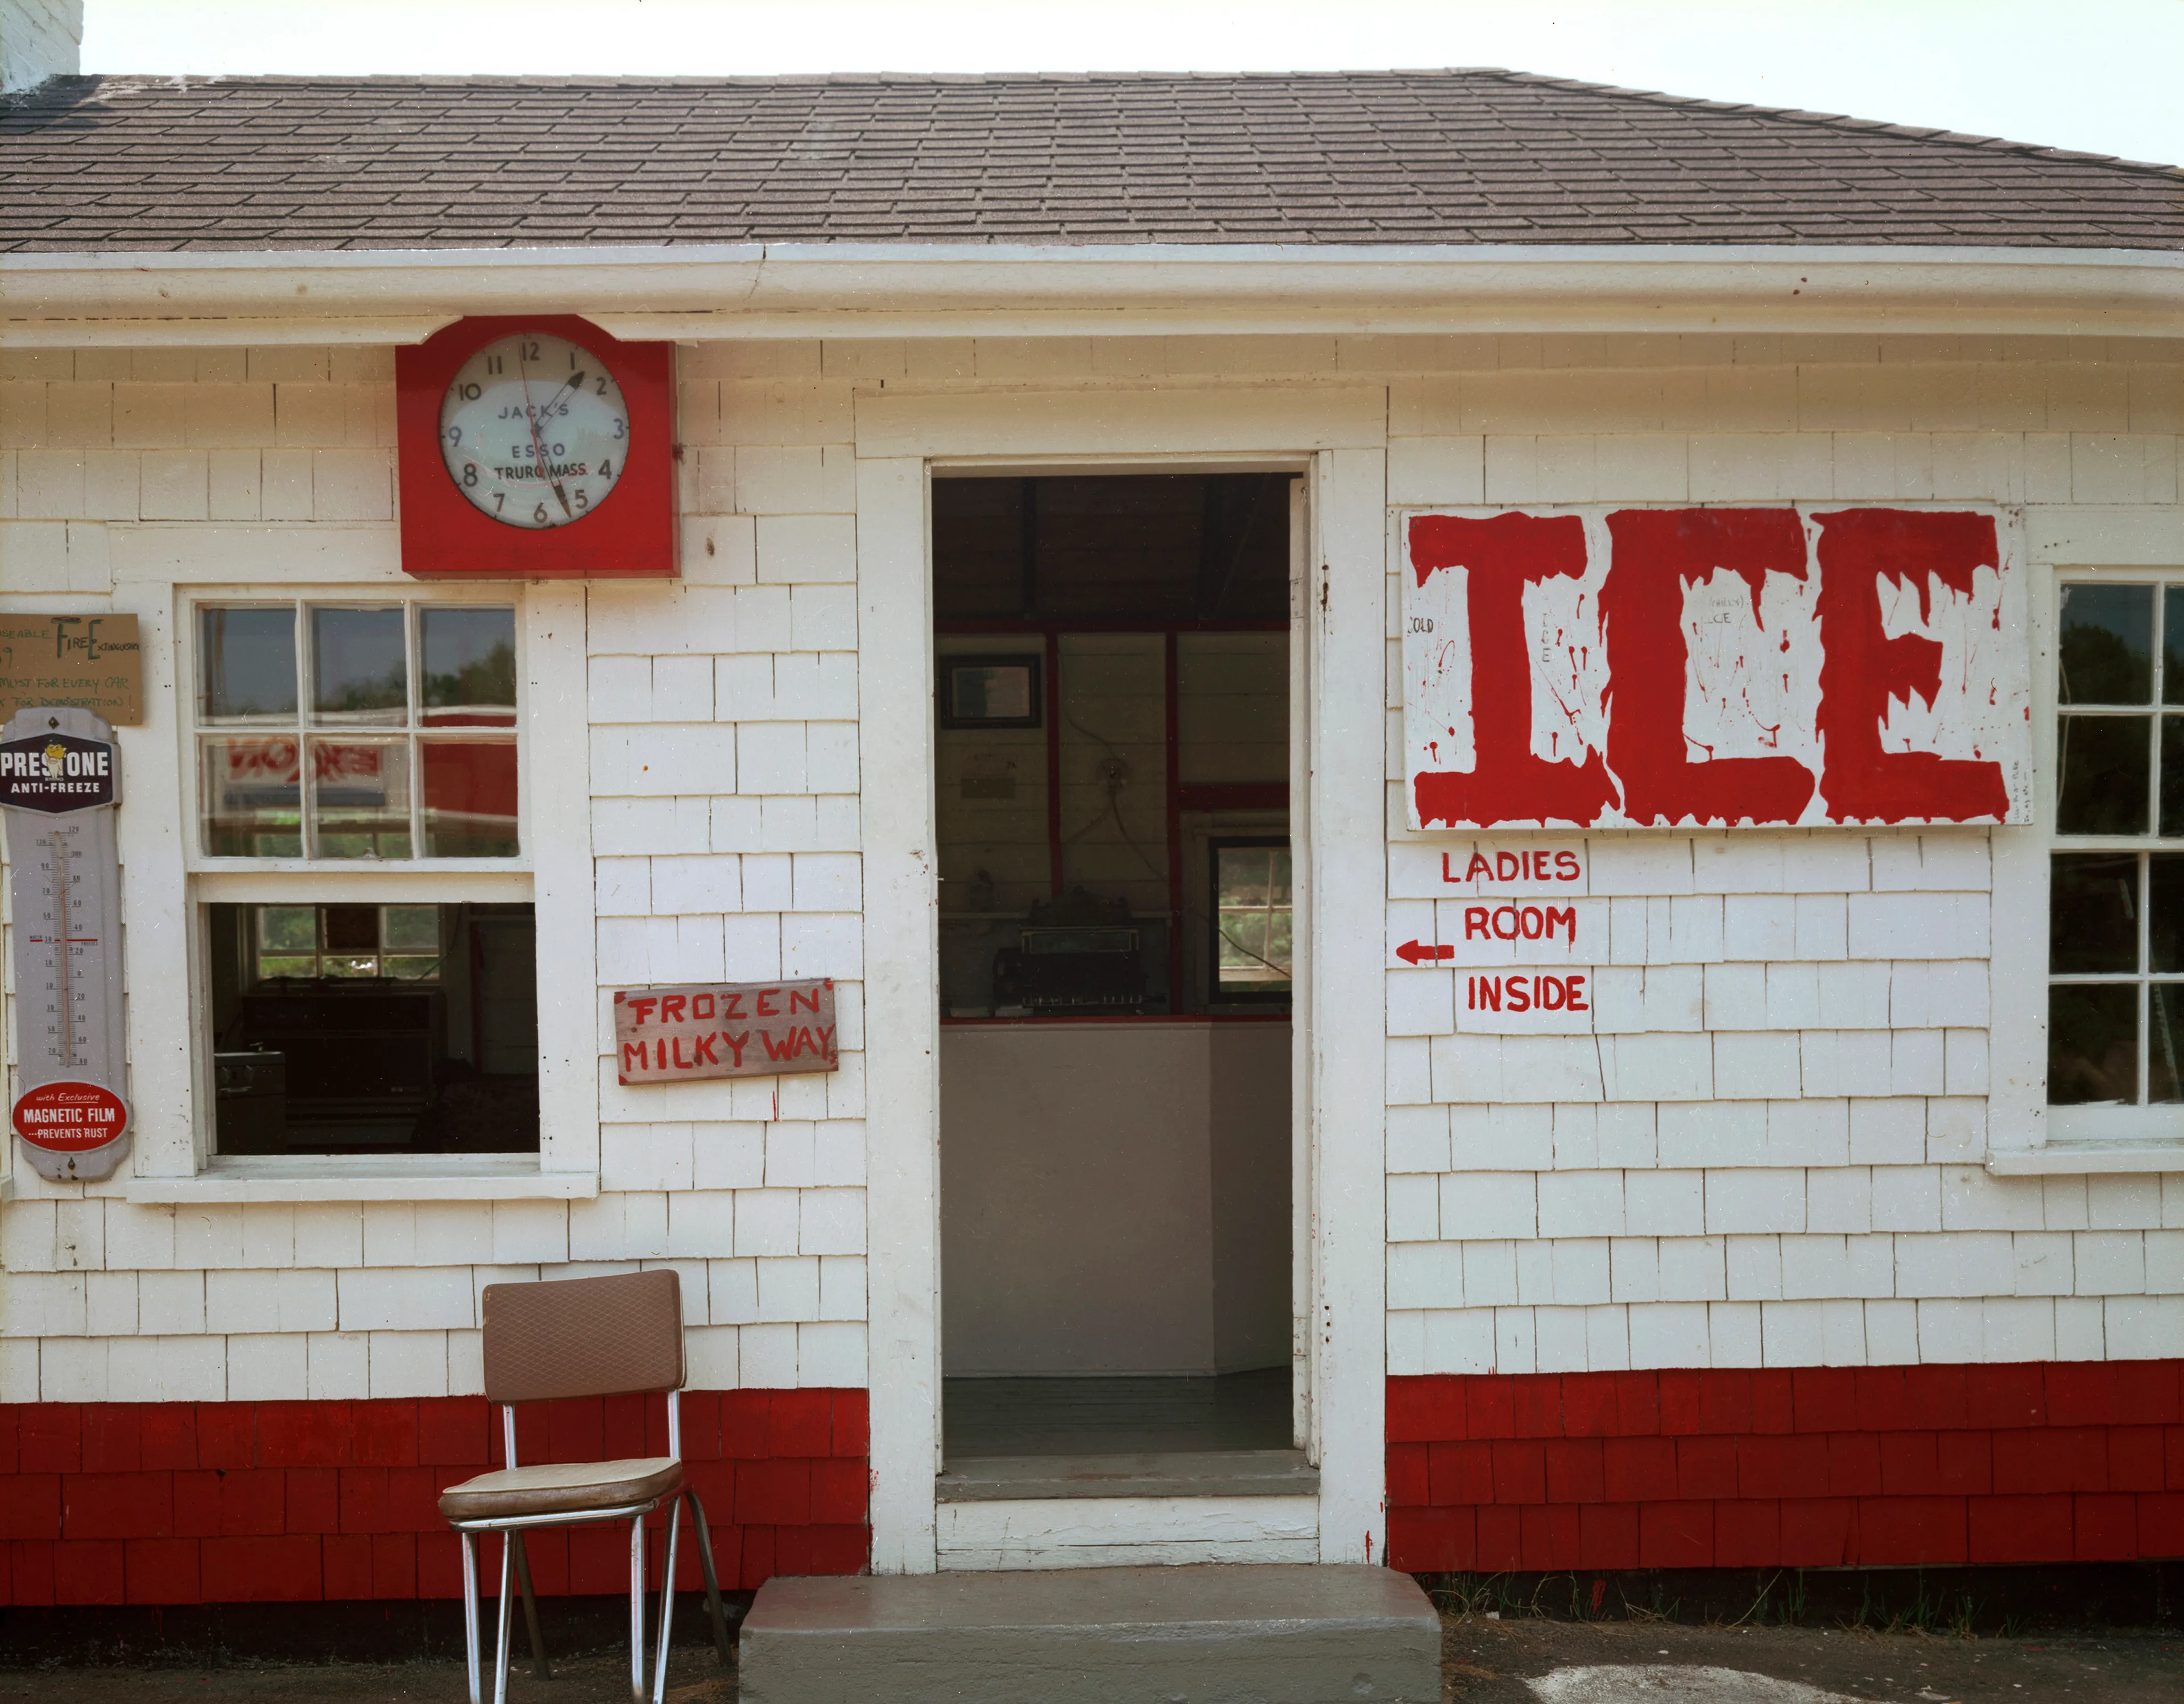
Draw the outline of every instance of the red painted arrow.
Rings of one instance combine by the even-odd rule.
[[[1412,939],[1396,948],[1396,955],[1415,966],[1419,963],[1452,959],[1454,955],[1453,945],[1427,945]]]

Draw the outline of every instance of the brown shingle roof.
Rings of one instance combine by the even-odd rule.
[[[2184,249],[2184,171],[1825,115],[1719,104],[1491,70],[1295,75],[784,78],[759,80],[58,79],[0,103],[0,250],[32,251],[375,248],[871,240],[944,242],[1935,244]]]

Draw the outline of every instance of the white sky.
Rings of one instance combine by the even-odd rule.
[[[87,0],[84,69],[92,72],[517,75],[760,75],[788,72],[1340,69],[1490,65],[1712,98],[1833,112],[2164,162],[2184,162],[2184,0]]]

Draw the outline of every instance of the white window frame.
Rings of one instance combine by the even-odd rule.
[[[185,1028],[189,1039],[189,1152],[140,1152],[126,1189],[131,1200],[154,1201],[578,1198],[598,1193],[599,1024],[590,849],[584,604],[582,585],[354,583],[201,586],[177,589],[174,614],[176,767],[187,977],[161,1027]],[[540,1059],[540,1146],[536,1155],[218,1155],[214,1151],[207,956],[202,936],[205,907],[214,904],[457,903],[464,901],[532,903],[538,938],[538,988]],[[519,686],[516,723],[519,855],[513,858],[315,859],[213,856],[201,849],[198,644],[201,608],[305,605],[360,606],[453,604],[510,606],[515,610]]]
[[[2055,852],[2110,850],[2129,841],[2133,850],[2161,849],[2157,837],[2060,837],[2056,832],[2058,649],[2060,591],[2065,583],[2184,585],[2184,562],[2156,552],[2142,564],[2031,562],[2028,593],[2036,792],[2033,824],[1994,829],[1988,1170],[2002,1175],[2145,1172],[2184,1170],[2184,1105],[2050,1106],[2047,1099],[2050,857]]]

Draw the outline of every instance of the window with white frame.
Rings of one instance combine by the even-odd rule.
[[[198,924],[214,1151],[223,1155],[537,1151],[538,1145],[536,934],[524,859],[518,621],[511,604],[401,598],[206,600],[191,610]]]
[[[2176,1133],[2184,1133],[2184,578],[2058,579],[2053,836],[2049,853],[2047,1097],[2058,1136],[2141,1136],[2160,1133],[2177,1107]]]

